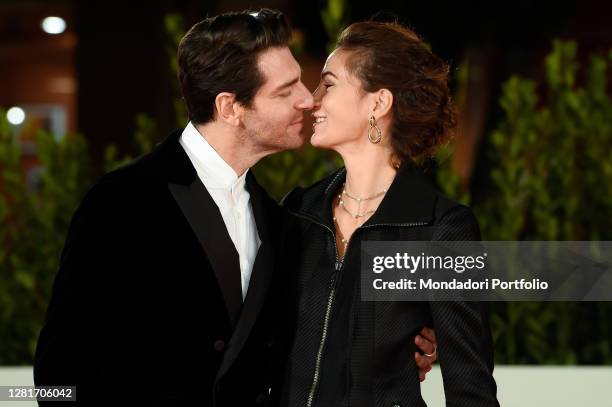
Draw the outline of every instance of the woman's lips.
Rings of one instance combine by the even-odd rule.
[[[313,127],[313,129],[315,129],[317,125],[321,124],[326,122],[326,118],[322,118],[323,120],[316,121],[318,120],[316,119],[322,119],[320,118],[315,118],[315,120],[312,125]]]

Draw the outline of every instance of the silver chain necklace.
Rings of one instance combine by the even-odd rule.
[[[362,213],[360,212],[361,202],[374,199],[381,197],[389,190],[385,189],[380,192],[373,195],[365,198],[361,198],[355,197],[349,194],[346,190],[346,183],[343,183],[342,189],[342,193],[338,195],[338,205],[342,207],[344,211],[348,213],[353,219],[359,219],[371,214],[375,212],[375,209],[366,211]],[[333,220],[339,237],[343,245],[344,250],[346,250],[350,237],[347,239],[343,236],[336,216],[333,216]],[[358,205],[358,211],[355,213],[351,212],[345,205],[343,195],[344,195],[350,199],[357,201]]]
[[[358,202],[360,202],[375,199],[380,197],[384,195],[387,191],[387,189],[383,189],[382,191],[375,194],[371,196],[363,198],[355,197],[350,194],[346,191],[346,183],[344,183],[343,186],[342,194],[349,198]]]
[[[339,200],[339,204],[343,209],[346,212],[353,218],[356,219],[362,218],[375,212],[375,209],[369,210],[364,212],[360,212],[361,204],[362,202],[382,197],[386,193],[388,189],[384,189],[380,192],[368,197],[363,198],[355,197],[349,194],[346,190],[346,183],[344,183],[342,187],[342,193],[338,195]],[[349,210],[346,206],[344,200],[343,195],[348,197],[350,199],[357,201],[358,205],[358,210],[354,213]]]

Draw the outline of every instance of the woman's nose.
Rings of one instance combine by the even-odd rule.
[[[325,92],[325,90],[324,86],[320,84],[315,90],[312,95],[314,100],[315,105],[320,102]]]

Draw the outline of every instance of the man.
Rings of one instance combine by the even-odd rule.
[[[291,32],[281,12],[262,10],[256,13],[230,13],[207,19],[193,26],[179,46],[179,80],[191,120],[185,129],[173,133],[153,151],[125,167],[105,175],[88,193],[73,217],[54,286],[46,322],[38,342],[34,371],[36,385],[77,385],[76,400],[87,404],[125,400],[154,400],[169,405],[199,401],[204,405],[245,406],[269,403],[274,390],[271,386],[281,369],[273,353],[283,322],[275,311],[287,306],[280,302],[281,283],[273,284],[273,272],[287,272],[275,262],[281,249],[281,210],[257,183],[249,168],[266,155],[302,146],[302,115],[313,106],[312,96],[300,80],[300,68],[287,47]],[[418,357],[422,375],[430,368],[431,359]],[[424,339],[422,350],[434,353],[434,346]]]

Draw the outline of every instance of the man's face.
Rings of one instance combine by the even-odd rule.
[[[270,153],[302,147],[305,139],[301,133],[303,125],[303,116],[305,111],[312,109],[313,105],[313,97],[301,81],[301,68],[287,47],[278,47],[268,49],[260,54],[258,60],[259,69],[264,78],[264,83],[258,91],[254,98],[252,108],[247,110],[243,118],[243,124],[250,141],[254,143],[263,151]]]

